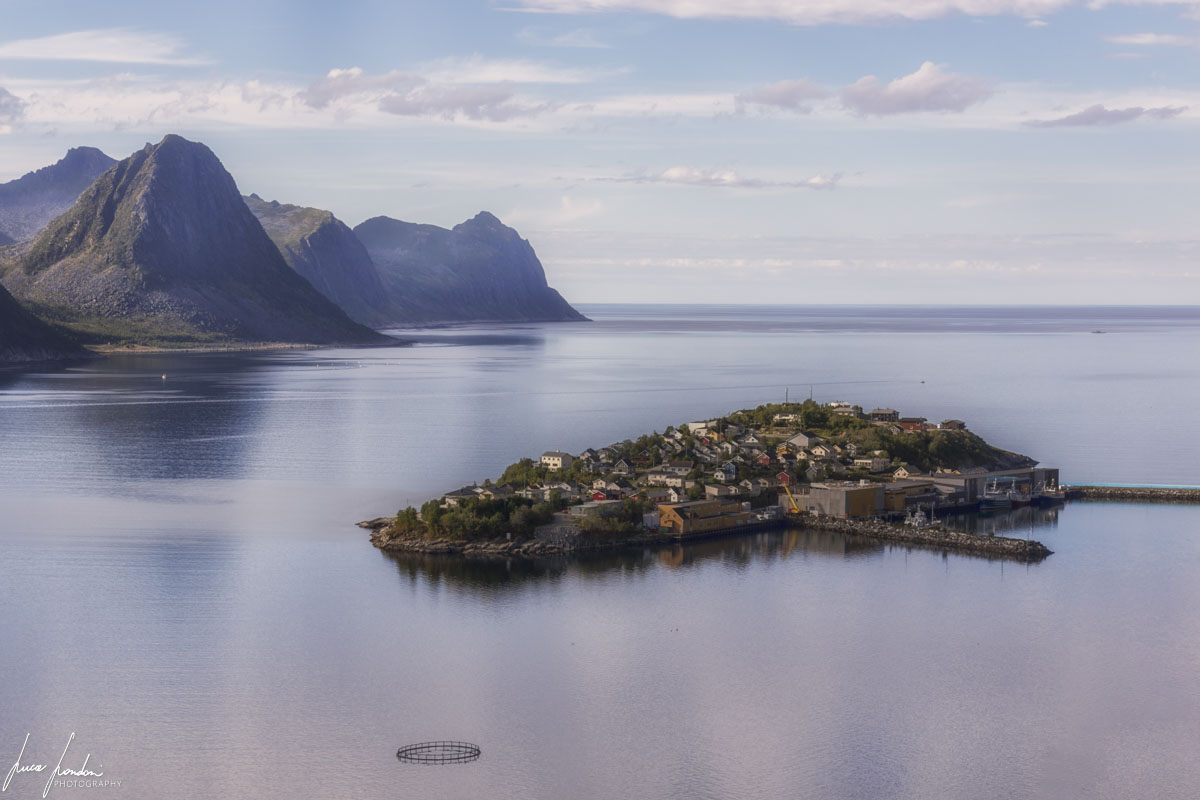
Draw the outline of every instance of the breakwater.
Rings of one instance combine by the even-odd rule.
[[[944,549],[1012,558],[1024,562],[1039,562],[1054,552],[1038,541],[971,534],[934,527],[921,528],[884,522],[809,516],[798,522],[798,527],[838,532],[846,534]]]
[[[935,527],[919,528],[885,522],[842,519],[807,515],[778,522],[771,526],[756,525],[698,536],[680,536],[649,532],[622,538],[597,541],[554,542],[537,539],[518,541],[495,540],[469,541],[445,538],[433,538],[415,533],[397,534],[390,529],[391,519],[384,518],[358,523],[371,531],[371,543],[382,550],[487,557],[534,557],[627,547],[684,543],[690,540],[747,533],[783,524],[793,527],[814,529],[935,548],[1007,558],[1030,563],[1041,561],[1053,552],[1038,541],[969,534]]]
[[[1097,500],[1184,503],[1200,503],[1200,488],[1172,487],[1126,486],[1071,485],[1063,487],[1068,500]]]

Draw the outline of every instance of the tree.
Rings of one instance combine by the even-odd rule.
[[[416,509],[410,505],[397,513],[394,525],[395,530],[404,533],[415,531],[421,529],[421,523]]]

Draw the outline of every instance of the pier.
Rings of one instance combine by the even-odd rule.
[[[1173,486],[1115,485],[1063,485],[1068,500],[1156,502],[1191,504],[1200,503],[1200,487]]]

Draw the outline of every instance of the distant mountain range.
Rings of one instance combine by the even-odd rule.
[[[384,216],[369,219],[353,229],[373,260],[402,321],[505,320],[530,321],[582,321],[587,319],[567,303],[558,292],[548,286],[542,266],[529,243],[487,211],[448,230],[437,226],[404,222]]]
[[[330,212],[240,195],[233,179],[208,147],[171,134],[118,163],[95,148],[74,148],[56,164],[0,186],[0,282],[28,310],[54,324],[43,328],[33,314],[10,315],[4,341],[16,341],[16,327],[27,326],[32,339],[62,344],[64,353],[78,354],[77,346],[59,328],[68,329],[86,343],[181,345],[248,343],[366,344],[393,341],[369,329],[457,321],[576,321],[585,319],[550,286],[530,244],[486,211],[450,230],[377,216],[352,230]],[[19,308],[5,292],[6,309]]]
[[[265,201],[255,193],[243,198],[289,265],[326,297],[336,303],[354,319],[364,324],[382,326],[394,321],[395,317],[379,275],[366,249],[350,229],[329,211]]]
[[[0,245],[30,239],[53,219],[71,207],[80,194],[117,161],[93,147],[71,148],[64,157],[56,163],[0,185]]]
[[[114,165],[94,182],[67,212],[58,217],[28,243],[8,248],[17,252],[0,264],[4,286],[33,310],[89,336],[92,341],[129,340],[160,343],[229,342],[375,343],[386,338],[354,322],[290,268],[246,205],[230,175],[206,146],[172,135]]]

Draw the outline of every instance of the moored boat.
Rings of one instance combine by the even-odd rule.
[[[1012,508],[1013,504],[1009,485],[1003,485],[993,478],[986,486],[980,500],[980,510],[995,510]]]
[[[1039,484],[1034,493],[1033,502],[1039,505],[1052,505],[1064,503],[1066,499],[1066,495],[1065,491],[1062,487],[1051,484]]]

